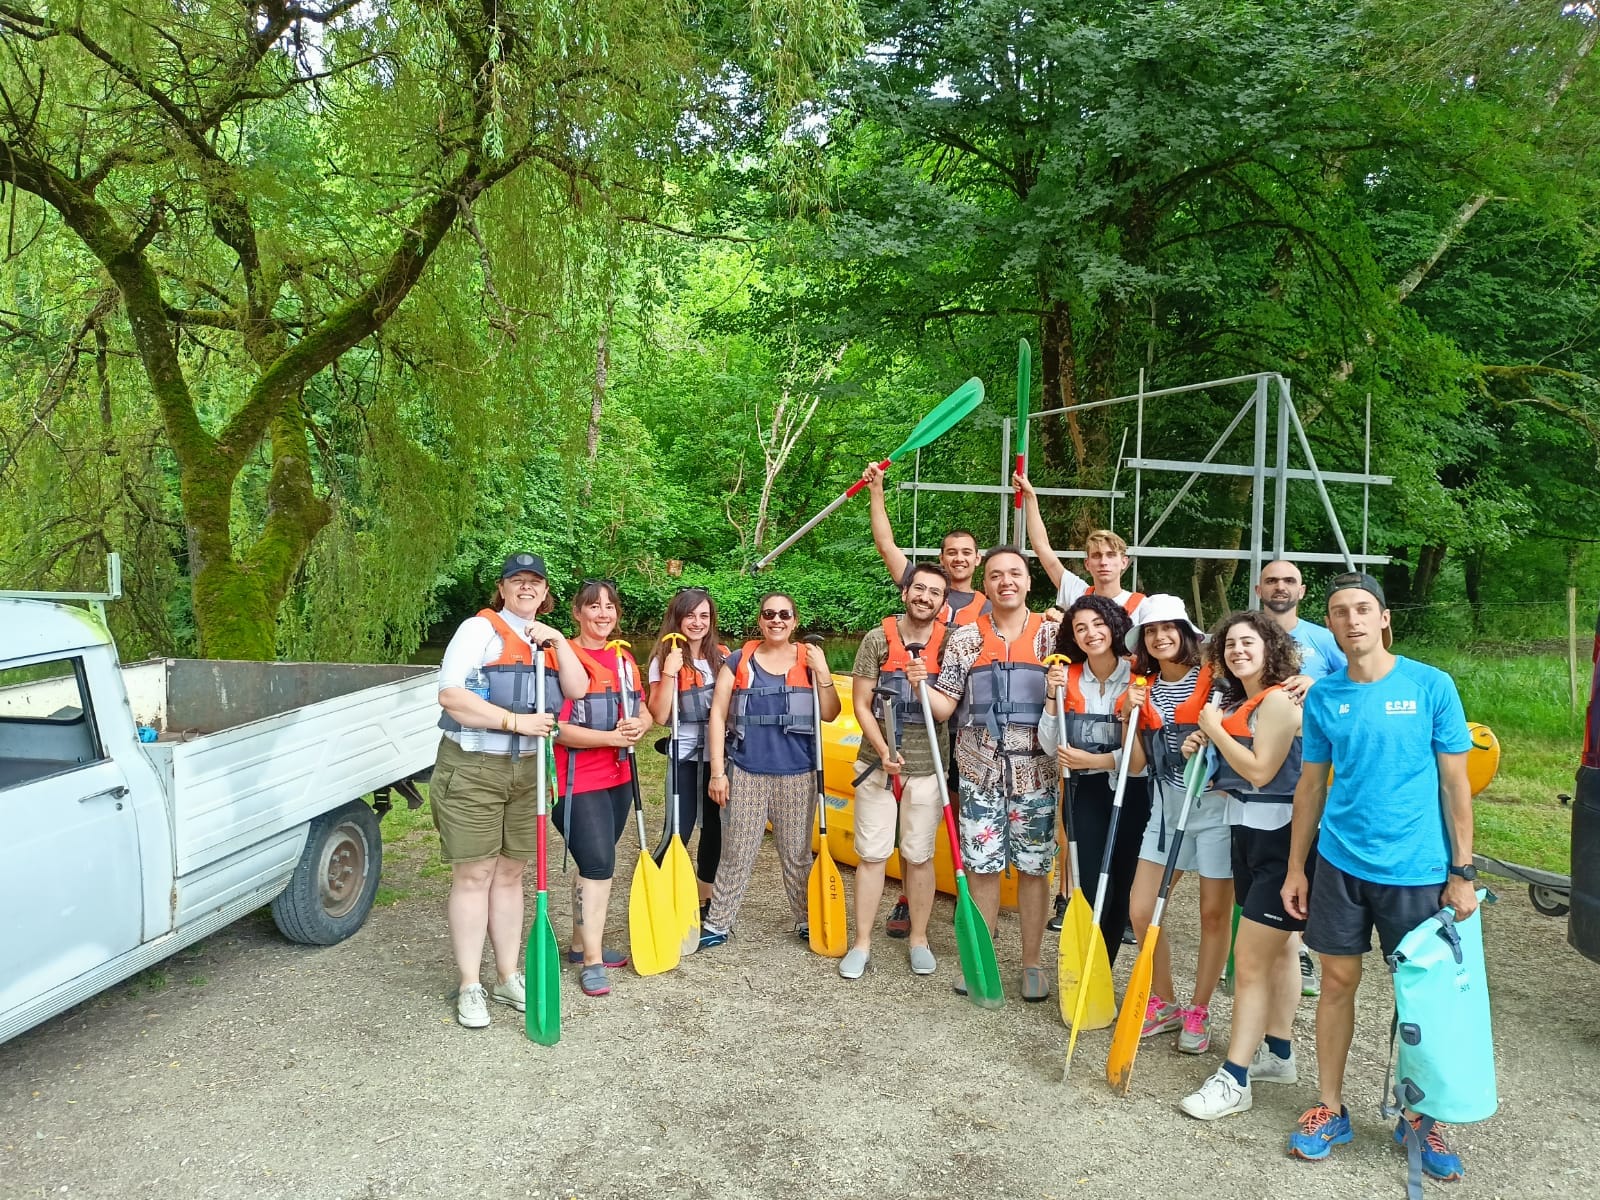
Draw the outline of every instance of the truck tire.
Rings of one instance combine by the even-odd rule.
[[[306,944],[331,945],[348,938],[360,928],[370,912],[381,875],[382,847],[379,818],[363,800],[357,800],[311,821],[306,843],[287,888],[271,903],[272,916],[279,930],[290,940]]]

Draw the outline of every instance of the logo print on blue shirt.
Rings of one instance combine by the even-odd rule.
[[[1385,713],[1391,715],[1415,715],[1418,711],[1418,704],[1415,699],[1409,700],[1390,700],[1385,702]]]

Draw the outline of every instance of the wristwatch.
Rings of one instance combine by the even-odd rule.
[[[1476,880],[1478,873],[1475,865],[1471,864],[1460,866],[1452,864],[1449,868],[1449,874],[1457,876],[1466,881],[1471,882]]]

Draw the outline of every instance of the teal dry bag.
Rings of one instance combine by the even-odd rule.
[[[1434,1122],[1465,1123],[1488,1119],[1498,1107],[1481,915],[1487,893],[1479,890],[1480,907],[1469,918],[1459,921],[1448,906],[1407,934],[1387,960],[1393,978],[1397,1017],[1392,1041],[1399,1045],[1392,1063],[1394,1105],[1385,1104],[1384,1113],[1394,1117],[1404,1108],[1425,1118],[1420,1135],[1407,1135],[1412,1161],[1412,1195],[1420,1195],[1415,1143]]]

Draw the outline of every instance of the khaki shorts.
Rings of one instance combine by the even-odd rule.
[[[500,856],[527,861],[536,851],[538,755],[528,754],[514,760],[508,756],[462,750],[455,741],[442,736],[429,788],[429,798],[434,824],[440,835],[442,861],[451,864],[480,861]]]
[[[945,781],[933,775],[905,776],[901,803],[896,803],[887,774],[878,766],[855,787],[854,812],[854,846],[859,857],[866,862],[886,862],[895,848],[895,827],[898,818],[900,856],[905,863],[918,864],[932,860],[945,797]],[[852,769],[856,775],[865,769],[865,764],[857,760]]]

